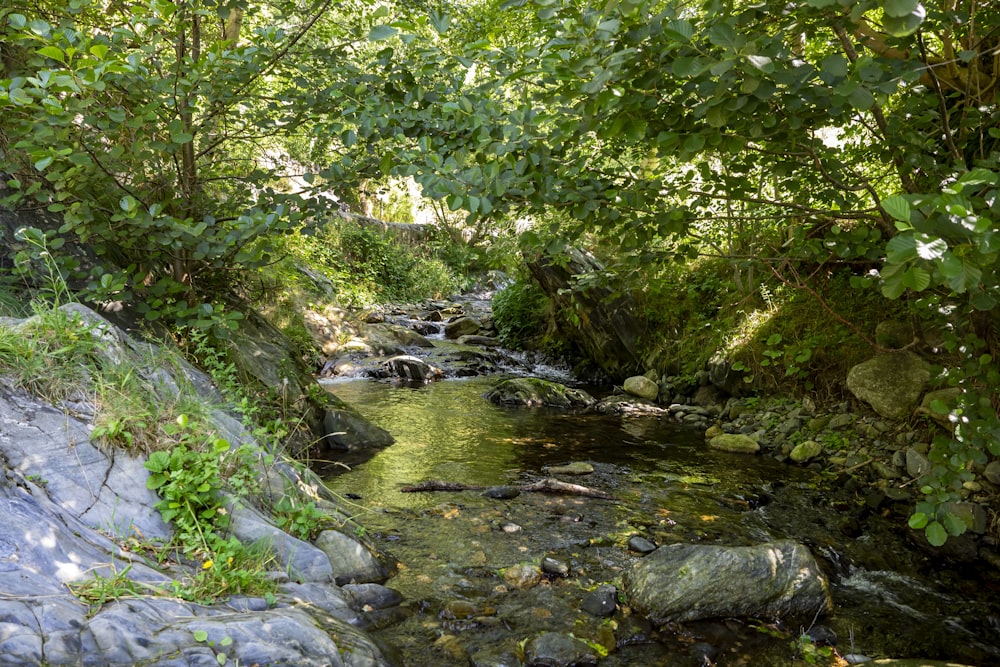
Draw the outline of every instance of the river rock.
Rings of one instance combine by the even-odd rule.
[[[713,438],[707,443],[710,448],[733,453],[757,454],[760,450],[760,446],[758,442],[749,436],[742,434],[729,434],[724,433]]]
[[[592,464],[585,462],[572,462],[562,465],[548,466],[545,468],[548,473],[556,475],[563,475],[576,476],[593,474],[595,469]]]
[[[850,369],[847,376],[847,386],[854,396],[870,405],[880,415],[888,419],[904,419],[912,413],[931,378],[930,364],[912,352],[904,351],[879,355]]]
[[[817,615],[831,610],[828,583],[813,556],[805,546],[789,541],[779,541],[750,547],[674,544],[661,547],[634,564],[627,574],[625,583],[631,605],[647,615],[655,625],[723,617],[796,618],[812,621]]]
[[[907,447],[905,454],[905,464],[907,472],[912,478],[918,478],[930,473],[932,466],[930,462],[924,454],[917,447]]]
[[[524,650],[527,667],[596,667],[598,663],[598,657],[593,649],[581,640],[564,634],[552,632],[546,632],[532,639],[526,643]]]
[[[390,576],[387,568],[375,557],[370,549],[354,538],[335,530],[326,530],[321,532],[315,541],[315,546],[326,554],[331,564],[334,579],[339,586],[349,583],[382,583]]]
[[[491,402],[503,405],[516,405],[528,407],[552,407],[567,408],[588,407],[595,402],[592,396],[581,390],[571,388],[561,384],[538,378],[514,378],[503,381],[484,395]]]
[[[626,393],[651,401],[655,401],[659,392],[659,388],[656,382],[642,375],[628,377],[623,384],[623,388]]]
[[[822,453],[822,447],[818,442],[811,440],[807,440],[800,443],[793,448],[789,454],[789,458],[796,463],[801,463],[809,461]]]
[[[477,334],[481,328],[481,323],[478,319],[467,316],[463,316],[448,322],[445,326],[445,337],[448,339],[457,339],[465,335],[470,335]]]
[[[444,372],[440,369],[415,356],[409,355],[400,355],[391,358],[382,363],[380,367],[381,372],[388,376],[416,382],[429,382],[444,377]]]
[[[488,336],[476,335],[464,335],[458,337],[456,341],[458,344],[465,345],[472,345],[484,347],[497,347],[500,343],[496,338]]]
[[[605,617],[613,615],[617,607],[617,596],[618,592],[616,587],[612,585],[602,585],[589,593],[584,597],[581,603],[581,609],[586,612],[594,616],[601,617]]]
[[[518,589],[528,589],[532,588],[540,583],[542,579],[542,572],[538,567],[528,564],[519,564],[506,569],[503,574],[505,582],[511,586]]]

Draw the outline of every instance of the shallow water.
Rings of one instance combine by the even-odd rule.
[[[470,665],[470,656],[503,653],[516,655],[522,642],[546,630],[562,632],[611,649],[600,665],[699,665],[704,647],[710,647],[717,666],[806,664],[795,640],[804,628],[725,619],[654,631],[622,605],[611,620],[597,619],[580,610],[580,600],[597,585],[620,582],[623,570],[638,556],[624,546],[637,533],[657,543],[694,542],[739,545],[789,537],[809,545],[830,577],[835,609],[832,616],[816,622],[838,635],[838,652],[873,656],[957,659],[973,665],[1000,664],[1000,607],[995,600],[996,582],[942,567],[908,544],[898,532],[898,521],[873,514],[861,517],[861,534],[849,540],[838,529],[846,511],[863,502],[833,488],[815,473],[761,457],[750,457],[706,450],[701,435],[653,417],[632,418],[498,407],[481,398],[499,377],[475,377],[412,387],[368,380],[332,382],[328,388],[398,440],[348,472],[331,466],[326,477],[330,488],[351,501],[371,543],[400,562],[399,572],[386,583],[406,596],[407,618],[374,633],[399,648],[405,665]],[[521,485],[549,477],[547,467],[577,461],[592,463],[593,475],[558,478],[612,494],[613,501],[527,492],[507,501],[487,498],[477,491],[405,493],[400,488],[433,479],[477,486]],[[539,564],[547,555],[570,567],[569,577],[553,577],[528,590],[518,590],[503,579],[504,571],[519,564]]]

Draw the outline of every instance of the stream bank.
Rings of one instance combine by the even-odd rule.
[[[406,664],[543,665],[568,664],[772,665],[799,664],[836,640],[835,656],[953,658],[983,666],[1000,660],[999,611],[988,593],[997,586],[995,570],[987,564],[996,544],[989,521],[945,553],[924,547],[902,528],[911,505],[920,439],[906,429],[847,402],[821,408],[806,401],[742,399],[658,403],[590,387],[600,400],[593,410],[516,409],[490,405],[482,396],[503,378],[533,375],[530,364],[490,345],[456,354],[457,341],[445,338],[442,323],[421,346],[402,346],[389,351],[422,359],[440,371],[439,380],[424,382],[386,372],[385,360],[354,342],[331,357],[327,374],[346,369],[339,379],[326,379],[329,389],[396,438],[396,444],[357,461],[350,472],[328,470],[328,484],[355,504],[356,516],[376,545],[401,562],[399,573],[386,584],[403,592],[406,619],[379,631],[402,651]],[[756,544],[788,538],[808,545],[831,583],[834,614],[793,625],[733,618],[655,627],[623,597],[625,574],[642,555],[636,544]],[[402,494],[401,487],[435,479],[508,490],[554,476],[612,494],[614,502],[523,493],[508,496],[477,492]],[[758,455],[732,454],[705,446],[710,430],[759,442]],[[429,308],[401,308],[367,316],[388,328],[415,328]],[[592,615],[583,602],[615,590],[611,616]],[[568,463],[594,469],[582,478],[565,476]],[[451,304],[447,319],[469,316],[464,304]],[[540,374],[571,382],[567,373],[542,366]],[[476,372],[448,362],[472,358],[481,364]],[[798,445],[807,440],[820,446],[806,456]],[[553,636],[583,641],[562,646]]]

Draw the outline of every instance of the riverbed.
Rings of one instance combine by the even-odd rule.
[[[898,521],[864,509],[864,495],[823,473],[766,458],[707,450],[701,433],[659,417],[630,417],[494,406],[481,397],[501,376],[450,379],[419,386],[363,379],[330,382],[329,389],[395,437],[397,442],[347,471],[337,465],[327,467],[326,482],[349,506],[366,539],[400,565],[386,585],[403,593],[406,613],[373,633],[397,648],[406,667],[517,665],[525,642],[545,631],[574,635],[592,646],[602,665],[800,665],[829,643],[833,657],[815,664],[842,664],[837,656],[948,658],[972,665],[1000,664],[1000,617],[995,576],[948,565],[912,545],[901,532]],[[642,555],[629,545],[638,536],[660,546],[677,542],[746,545],[787,538],[807,544],[831,581],[834,613],[792,628],[766,619],[725,619],[653,629],[631,610],[621,591],[622,571]],[[611,499],[526,492],[507,499],[486,497],[481,491],[403,492],[404,487],[435,480],[480,487],[518,487],[551,477],[611,495]],[[618,605],[612,617],[597,617],[581,608],[581,600],[604,583],[618,587]],[[553,569],[530,586],[510,576],[520,565]],[[554,471],[569,463],[588,464],[594,471],[576,476]]]

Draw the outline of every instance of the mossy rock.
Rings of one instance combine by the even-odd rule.
[[[588,407],[594,403],[595,399],[582,390],[574,389],[561,384],[537,378],[515,378],[504,381],[486,393],[485,397],[492,402],[503,405],[515,405],[529,407],[544,407],[575,408]]]

